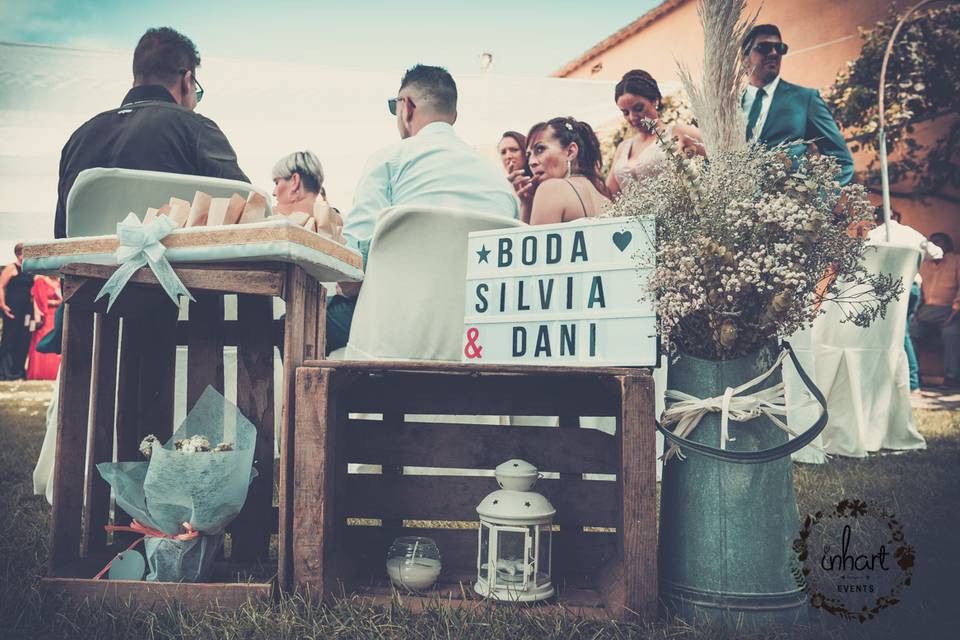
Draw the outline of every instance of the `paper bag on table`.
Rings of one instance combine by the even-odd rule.
[[[345,239],[342,233],[343,227],[343,220],[341,214],[334,208],[325,202],[317,201],[314,205],[314,217],[316,221],[317,231],[318,234],[341,244],[345,244]]]
[[[266,199],[259,193],[252,191],[249,195],[241,217],[239,222],[243,224],[263,221],[265,216],[266,204]]]
[[[196,191],[193,202],[191,206],[185,226],[193,227],[194,226],[204,226],[207,222],[208,214],[212,199],[210,195],[200,191]]]

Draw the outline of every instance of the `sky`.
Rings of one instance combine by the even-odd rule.
[[[543,1],[489,0],[471,1],[406,0],[398,3],[375,0],[300,1],[280,3],[212,0],[168,0],[164,2],[101,0],[0,0],[0,41],[46,44],[101,50],[132,50],[141,34],[151,26],[171,26],[192,38],[203,56],[318,64],[338,67],[400,71],[419,62],[446,66],[452,73],[478,71],[480,53],[493,53],[493,72],[506,75],[546,76],[660,3],[660,0]]]

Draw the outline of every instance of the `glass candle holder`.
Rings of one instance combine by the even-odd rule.
[[[425,591],[434,585],[441,572],[441,559],[438,547],[432,539],[424,537],[401,537],[394,540],[389,549],[386,561],[387,572],[391,581],[396,587],[414,591]]]

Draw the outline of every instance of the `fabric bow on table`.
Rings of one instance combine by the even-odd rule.
[[[98,294],[96,300],[106,295],[108,299],[108,312],[135,271],[148,264],[160,284],[175,304],[179,304],[179,296],[184,295],[193,302],[195,300],[183,284],[164,255],[167,249],[160,241],[178,227],[177,223],[167,216],[159,216],[145,226],[132,211],[123,221],[117,224],[117,235],[119,243],[116,253],[117,263],[121,265],[105,283]]]

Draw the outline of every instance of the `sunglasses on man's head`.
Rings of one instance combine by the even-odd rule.
[[[767,55],[775,51],[782,56],[787,54],[788,48],[788,44],[781,42],[764,41],[753,45],[752,50],[762,55]]]

